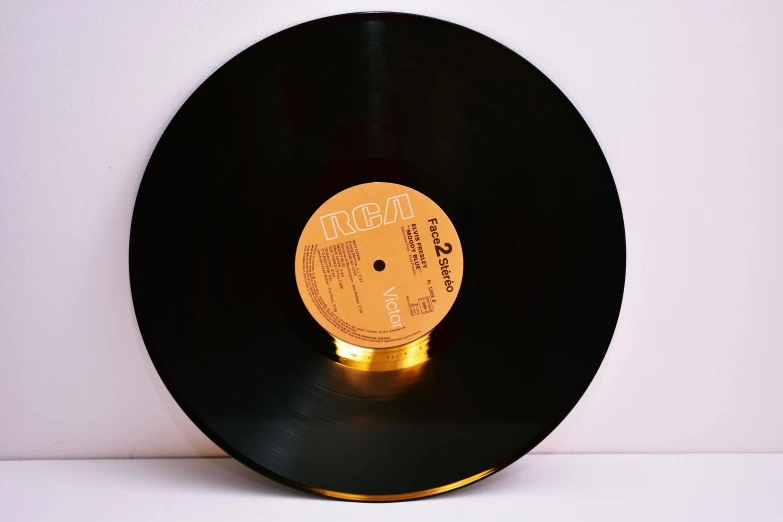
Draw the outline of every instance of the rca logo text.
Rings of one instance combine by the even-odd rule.
[[[407,193],[387,198],[385,210],[382,216],[380,205],[372,202],[362,204],[355,207],[350,214],[346,211],[339,211],[324,215],[320,217],[326,240],[336,239],[341,234],[346,236],[361,231],[365,231],[396,222],[398,219],[403,220],[411,219],[415,216]]]

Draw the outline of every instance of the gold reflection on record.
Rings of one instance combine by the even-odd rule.
[[[309,487],[305,487],[311,492],[325,496],[345,500],[359,501],[366,502],[391,502],[417,499],[442,493],[453,490],[472,483],[485,477],[493,473],[503,466],[498,465],[469,477],[443,486],[415,492],[396,494],[368,495],[354,494]]]
[[[348,367],[368,371],[391,371],[414,367],[429,359],[429,346],[430,334],[428,333],[418,339],[407,344],[391,348],[365,348],[356,346],[333,337],[335,349],[334,355],[337,362]]]

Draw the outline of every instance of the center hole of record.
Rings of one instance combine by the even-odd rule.
[[[373,263],[373,267],[375,271],[380,272],[384,270],[386,266],[384,261],[380,259],[378,259]]]

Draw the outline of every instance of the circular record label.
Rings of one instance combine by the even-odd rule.
[[[463,277],[463,259],[461,245],[453,224],[441,208],[427,196],[408,187],[391,183],[378,182],[357,185],[332,196],[310,218],[299,239],[295,261],[296,282],[305,306],[318,323],[334,337],[344,342],[367,348],[394,347],[414,341],[431,331],[445,316],[455,302]]]

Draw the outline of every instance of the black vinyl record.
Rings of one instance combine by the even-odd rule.
[[[458,25],[419,16],[390,13],[364,13],[320,19],[282,31],[243,51],[210,76],[183,105],[165,130],[149,162],[138,193],[130,236],[130,279],[138,323],[151,359],[173,397],[195,424],[221,448],[252,469],[292,487],[334,498],[377,501],[419,498],[461,487],[501,469],[533,448],[560,423],[586,390],[607,351],[619,315],[625,276],[625,236],[619,198],[607,163],[588,126],[562,92],[530,63],[492,39]],[[294,257],[303,230],[320,205],[345,189],[374,182],[402,185],[427,196],[450,218],[461,242],[464,270],[454,305],[428,335],[427,359],[400,369],[373,371],[334,355],[335,340],[306,308],[294,274]],[[432,264],[437,252],[426,250]]]

